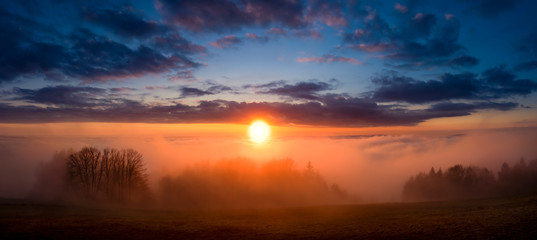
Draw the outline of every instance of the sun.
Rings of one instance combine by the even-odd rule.
[[[270,126],[265,122],[261,120],[257,120],[253,122],[252,122],[250,126],[248,131],[249,135],[251,141],[255,143],[262,143],[266,141],[269,138],[270,134]]]

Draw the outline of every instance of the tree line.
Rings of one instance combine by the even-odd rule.
[[[159,183],[161,198],[163,205],[170,208],[192,208],[196,209],[213,208],[218,208],[296,206],[330,204],[355,202],[356,201],[336,184],[328,184],[309,162],[304,169],[299,169],[292,159],[273,160],[262,163],[255,162],[249,159],[238,158],[234,159],[221,160],[217,162],[194,165],[175,175],[164,177]]]
[[[94,147],[84,147],[78,151],[66,150],[56,153],[48,164],[44,165],[39,173],[34,195],[46,200],[60,200],[71,199],[89,202],[120,203],[160,203],[163,207],[180,208],[246,207],[273,206],[292,206],[349,203],[357,203],[359,199],[348,194],[336,184],[328,184],[310,162],[301,170],[292,159],[284,159],[261,162],[240,158],[223,160],[192,165],[175,174],[162,177],[156,183],[156,189],[149,189],[148,176],[142,154],[132,149],[121,149],[107,148],[100,150]],[[529,163],[523,159],[511,166],[505,162],[498,173],[476,166],[455,165],[445,170],[432,168],[427,174],[423,172],[411,177],[405,182],[402,195],[404,200],[447,200],[454,199],[492,197],[537,192],[537,158]]]
[[[537,192],[537,159],[533,160],[527,163],[523,158],[512,167],[504,162],[496,177],[494,173],[488,169],[475,166],[463,166],[459,164],[451,167],[444,172],[440,169],[436,171],[433,167],[428,173],[420,173],[411,177],[405,184],[403,190],[403,199],[412,201],[419,200],[439,200],[462,199],[504,196]]]
[[[328,184],[310,162],[304,169],[300,169],[292,159],[273,160],[262,163],[243,158],[228,159],[191,165],[177,173],[159,178],[155,189],[149,189],[148,177],[142,155],[135,150],[107,148],[100,150],[94,147],[84,147],[78,151],[68,150],[57,152],[49,163],[43,166],[38,174],[35,196],[44,200],[73,200],[88,203],[115,203],[126,204],[135,203],[157,203],[166,208],[181,208],[185,209],[202,208],[252,207],[269,206],[293,206],[340,203],[354,201],[338,184]]]

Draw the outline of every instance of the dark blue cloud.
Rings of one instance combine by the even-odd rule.
[[[517,79],[517,76],[513,72],[506,69],[505,64],[497,67],[489,69],[483,72],[482,76],[483,76],[482,80],[485,82],[483,91],[488,93],[491,98],[495,98],[506,97],[514,95],[527,95],[531,93],[537,89],[537,83],[531,80],[525,79]]]
[[[526,62],[519,64],[516,68],[521,70],[526,71],[534,69],[535,63],[537,60],[537,32],[535,30],[520,38],[514,48],[520,53],[523,58],[527,60]]]
[[[520,55],[522,56],[524,61],[520,63],[515,66],[515,70],[520,71],[529,71],[537,69],[537,31],[533,30],[519,39],[515,46],[515,48]]]
[[[475,66],[479,63],[479,59],[478,59],[475,57],[466,55],[462,55],[454,58],[448,61],[448,65],[456,67],[471,67]]]
[[[271,0],[247,0],[238,2],[227,0],[200,0],[196,1],[182,0],[156,0],[157,9],[168,19],[176,24],[192,31],[207,31],[224,32],[232,30],[238,30],[247,26],[265,26],[271,24],[280,25],[295,28],[301,27],[305,25],[303,14],[305,7],[301,1]]]
[[[151,44],[156,48],[162,51],[169,52],[175,52],[188,55],[191,54],[203,54],[207,52],[207,49],[202,45],[196,44],[184,38],[176,32],[169,32],[169,33],[158,35],[153,36],[150,40]]]
[[[180,104],[152,106],[129,100],[121,101],[102,107],[89,107],[67,106],[51,108],[47,107],[25,106],[12,106],[0,103],[0,122],[34,123],[53,122],[93,122],[150,122],[173,123],[206,122],[233,123],[251,121],[252,116],[261,117],[275,124],[304,124],[334,126],[387,126],[414,125],[427,120],[436,118],[468,115],[480,109],[492,109],[507,110],[516,107],[516,103],[486,103],[445,105],[435,105],[428,109],[418,110],[411,110],[399,107],[381,106],[367,99],[348,97],[337,95],[327,95],[314,102],[309,102],[296,104],[279,102],[255,102],[251,103],[219,100],[209,101],[200,101],[198,105],[191,106]]]
[[[471,73],[455,74],[446,73],[436,80],[423,81],[391,73],[383,74],[372,79],[374,84],[380,86],[371,93],[374,100],[381,101],[399,101],[418,104],[425,103],[456,99],[471,100],[484,100],[495,99],[520,95],[525,96],[537,90],[537,83],[533,81],[525,79],[518,79],[514,73],[506,69],[505,66],[499,66],[494,68],[486,70],[479,76]]]
[[[158,10],[166,17],[174,23],[193,31],[211,30],[216,31],[220,31],[230,29],[235,30],[240,29],[243,25],[250,24],[250,18],[235,2],[227,0],[222,1],[218,0],[203,0],[199,1],[177,0],[157,0],[155,4]]]
[[[377,44],[387,40],[391,40],[393,37],[393,31],[385,20],[374,12],[368,20],[363,22],[363,27],[356,29],[350,33],[345,33],[343,40],[348,43],[357,44],[363,43],[366,44]]]
[[[406,38],[426,38],[430,36],[434,28],[437,24],[437,20],[435,15],[429,14],[418,13],[408,22],[406,26],[401,33]]]
[[[82,11],[83,18],[94,24],[102,27],[118,35],[126,37],[145,37],[152,36],[156,34],[162,34],[173,29],[156,21],[147,20],[145,19],[131,7],[129,8],[124,8],[120,10],[112,9],[105,9],[87,8]]]
[[[14,88],[14,93],[17,97],[18,100],[22,100],[34,103],[73,106],[85,107],[92,106],[98,106],[104,102],[100,99],[106,92],[106,90],[101,88],[87,87],[59,86],[55,86],[53,87],[45,87],[37,90],[18,88]]]
[[[195,97],[214,94],[213,92],[202,90],[198,88],[190,87],[182,87],[180,90],[181,94],[180,96],[181,98],[190,97]]]
[[[212,81],[205,82],[205,84],[209,86],[204,90],[200,88],[192,87],[181,87],[179,90],[181,94],[180,93],[180,98],[193,97],[197,97],[207,95],[212,95],[224,92],[229,92],[233,90],[231,87],[220,84],[217,83]]]
[[[71,35],[72,46],[69,61],[61,70],[67,74],[88,81],[103,81],[133,77],[139,77],[149,73],[163,73],[172,71],[199,67],[198,63],[194,62],[187,57],[183,55],[176,54],[167,56],[160,52],[147,46],[141,45],[137,49],[132,49],[122,44],[101,36],[96,35],[88,30],[82,29]]]
[[[0,17],[0,31],[5,34],[0,41],[0,49],[2,53],[0,60],[0,82],[11,81],[20,77],[28,78],[32,77],[64,81],[68,79],[80,80],[88,82],[116,80],[132,77],[139,77],[151,73],[163,73],[187,71],[199,67],[199,63],[192,60],[187,54],[195,52],[188,50],[196,47],[187,41],[179,41],[179,45],[183,42],[184,50],[164,53],[154,48],[142,44],[133,48],[104,36],[98,35],[87,29],[78,29],[66,36],[49,27],[44,26],[30,19],[6,13]]]
[[[228,91],[232,91],[233,89],[231,87],[219,84],[218,84],[212,83],[214,84],[210,84],[211,86],[206,90],[208,91],[216,94],[217,93],[225,92]]]
[[[351,48],[360,51],[366,51],[380,54],[382,58],[402,63],[397,65],[402,67],[407,66],[415,66],[450,65],[449,58],[466,48],[458,42],[460,23],[455,17],[445,18],[438,20],[436,16],[431,14],[417,13],[413,15],[409,14],[402,15],[400,21],[395,22],[395,26],[392,26],[374,11],[369,10],[369,15],[365,16],[363,26],[356,29],[352,32],[345,33],[343,40]],[[461,59],[453,64],[467,64],[463,66],[471,66],[470,59]]]
[[[389,58],[406,60],[411,61],[434,61],[439,58],[443,58],[451,56],[460,50],[465,49],[458,41],[458,39],[460,24],[457,19],[453,18],[445,21],[443,23],[438,25],[433,34],[429,35],[425,40],[420,41],[419,39],[403,38],[403,44],[400,45],[397,51],[388,55]]]
[[[493,109],[503,111],[507,111],[515,108],[519,106],[519,104],[511,102],[503,102],[499,103],[495,102],[479,102],[470,104],[468,103],[459,103],[443,102],[445,103],[440,103],[432,105],[428,110],[429,111],[453,112],[456,113],[465,112],[470,113],[475,112],[482,109]]]
[[[58,39],[58,33],[39,24],[31,20],[4,12],[0,8],[0,31],[3,35],[0,39],[0,52],[2,52],[0,59],[0,83],[6,81],[10,81],[22,75],[33,75],[47,73],[61,66],[61,62],[68,61],[66,49],[53,41]],[[42,36],[43,41],[37,41],[35,35]]]
[[[468,11],[475,12],[481,16],[487,18],[497,18],[501,13],[509,11],[513,9],[521,0],[480,0],[474,1],[467,2],[471,5],[468,7]]]
[[[293,84],[289,84],[284,81],[276,81],[265,84],[259,85],[249,85],[243,86],[246,88],[252,88],[256,90],[256,93],[266,94],[270,94],[287,97],[299,99],[315,100],[321,97],[321,92],[335,89],[337,82],[338,81],[334,79],[329,82],[316,81],[302,82],[298,82]]]
[[[517,65],[516,64],[515,70],[520,71],[529,71],[537,69],[537,61],[528,61],[526,62],[521,63]]]
[[[476,75],[467,73],[469,74],[460,74],[456,75],[448,74],[443,75],[439,80],[420,81],[409,77],[401,76],[394,74],[385,74],[374,78],[373,82],[380,87],[373,92],[372,98],[381,101],[402,101],[412,103],[422,103],[454,99],[474,99],[478,91],[478,87],[476,83]]]

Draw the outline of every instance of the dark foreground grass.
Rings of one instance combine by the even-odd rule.
[[[537,195],[521,197],[496,199],[444,202],[381,204],[341,206],[213,211],[173,211],[96,208],[25,203],[21,202],[5,202],[0,205],[0,239],[236,239],[421,239],[537,239]]]

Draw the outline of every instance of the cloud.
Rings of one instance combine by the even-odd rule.
[[[267,36],[260,36],[253,33],[246,33],[245,35],[247,38],[261,42],[267,42],[269,40]]]
[[[533,58],[537,58],[537,31],[532,31],[520,39],[516,45],[516,49],[525,56]]]
[[[0,19],[0,30],[7,35],[0,40],[3,56],[0,60],[0,82],[12,81],[18,78],[41,78],[60,81],[73,80],[88,82],[101,82],[143,76],[148,74],[165,73],[191,70],[200,66],[200,64],[191,59],[188,51],[165,53],[146,45],[128,46],[104,36],[97,35],[93,31],[86,29],[76,29],[71,33],[67,35],[62,34],[49,27],[42,26],[38,23],[26,18],[5,13]]]
[[[229,35],[222,38],[217,39],[215,42],[211,42],[210,44],[215,47],[222,49],[229,48],[241,43],[242,43],[242,40],[233,35]]]
[[[255,118],[262,117],[276,124],[304,124],[334,126],[385,126],[414,125],[430,119],[445,117],[465,116],[484,109],[506,111],[519,107],[517,103],[491,101],[502,97],[525,94],[536,89],[537,84],[517,79],[501,66],[485,71],[480,77],[472,73],[458,74],[444,74],[437,80],[421,81],[395,74],[379,76],[373,80],[379,87],[367,97],[361,98],[325,92],[336,89],[337,83],[336,79],[326,82],[313,80],[293,83],[278,81],[257,85],[244,85],[243,89],[252,89],[258,94],[269,94],[299,100],[299,102],[241,102],[221,100],[200,100],[197,105],[188,105],[176,103],[166,105],[162,104],[146,103],[128,99],[131,95],[118,88],[105,89],[88,87],[58,86],[35,89],[14,89],[12,94],[17,101],[25,101],[34,105],[14,104],[0,104],[0,122],[76,122],[80,121],[99,122],[151,122],[180,123],[197,122],[228,123],[247,122]],[[205,96],[234,90],[230,87],[210,81],[203,83],[204,88],[184,86],[179,89],[181,98]],[[380,105],[376,102],[390,101],[416,103],[435,103],[427,107],[416,109],[400,104]],[[467,100],[464,102],[451,102],[451,100]]]
[[[417,62],[424,66],[430,66],[443,65],[450,60],[448,58],[465,49],[458,41],[460,25],[459,21],[454,17],[438,19],[435,15],[423,13],[417,13],[413,15],[407,14],[401,16],[397,22],[392,26],[373,10],[369,9],[368,15],[364,17],[364,22],[362,26],[354,30],[343,35],[343,40],[349,48],[359,51],[365,51],[380,54],[378,57],[394,62],[398,62],[400,66],[410,65],[415,66]],[[468,59],[459,59],[459,61],[453,63],[469,63]]]
[[[358,28],[351,32],[344,33],[343,40],[346,42],[356,44],[362,43],[371,44],[375,44],[382,43],[382,40],[392,34],[393,30],[388,26],[390,25],[379,16],[378,17],[375,10],[368,15],[364,21],[362,28]]]
[[[298,99],[302,99],[313,100],[321,98],[320,92],[336,89],[337,80],[333,79],[329,82],[316,81],[304,82],[298,82],[294,84],[289,84],[284,81],[279,81],[273,82],[266,84],[254,86],[244,86],[247,88],[252,88],[256,89],[256,93],[267,94],[271,94],[281,96],[289,97]]]
[[[183,70],[178,70],[175,72],[171,74],[167,75],[168,79],[171,81],[177,81],[188,82],[192,82],[197,80],[194,76],[193,71],[190,69],[181,69]]]
[[[321,22],[328,26],[335,27],[344,27],[348,25],[348,21],[345,15],[344,10],[344,2],[342,1],[316,0],[312,0],[314,1],[309,1],[306,11],[305,16],[306,21],[312,23],[317,22],[315,21]]]
[[[35,103],[40,103],[57,105],[74,106],[84,107],[91,106],[98,106],[104,102],[100,99],[106,92],[106,90],[101,88],[87,87],[59,86],[55,86],[53,87],[46,87],[35,90],[19,88],[15,88],[14,92],[17,96],[17,100],[23,100]],[[111,89],[111,91],[117,92],[115,89]]]
[[[307,38],[322,39],[323,37],[319,31],[315,30],[297,30],[292,34],[296,37],[301,38]]]
[[[280,35],[284,36],[286,35],[286,31],[282,28],[274,27],[271,28],[266,31],[267,34],[276,35]]]
[[[453,99],[462,99],[475,98],[478,90],[474,82],[476,77],[474,74],[444,74],[440,80],[434,80],[424,81],[416,80],[410,77],[400,76],[396,74],[386,74],[373,78],[373,82],[381,87],[373,91],[372,98],[378,101],[402,101],[412,103],[423,103]]]
[[[515,49],[518,53],[519,52],[526,61],[523,62],[515,66],[515,70],[520,71],[529,71],[537,69],[537,31],[532,31],[525,35],[516,42]]]
[[[250,21],[250,17],[232,1],[220,1],[204,0],[200,1],[162,0],[157,0],[155,3],[156,9],[162,13],[167,18],[174,23],[184,27],[192,31],[200,31],[204,30],[221,31],[224,29],[230,29],[235,30],[240,28],[245,25]]]
[[[323,38],[322,34],[318,31],[317,30],[305,29],[300,29],[290,30],[288,31],[282,28],[278,27],[273,27],[265,31],[266,35],[265,36],[261,36],[251,33],[247,33],[246,36],[247,37],[251,39],[260,41],[265,42],[269,40],[269,39],[273,39],[284,36],[287,37],[292,36],[303,39],[308,38],[318,39],[322,39]]]
[[[196,97],[205,95],[209,95],[213,94],[213,93],[209,91],[205,91],[197,88],[189,87],[183,87],[180,89],[181,95],[179,96],[183,98],[188,97]]]
[[[227,91],[232,91],[233,89],[231,87],[223,85],[217,84],[211,84],[211,85],[207,90],[213,93],[219,93]]]
[[[502,111],[506,111],[510,110],[519,106],[517,103],[509,102],[495,103],[497,102],[479,102],[470,104],[466,103],[459,103],[443,102],[445,103],[440,103],[432,105],[429,111],[433,111],[452,112],[459,113],[462,111],[470,113],[482,109],[493,109]]]
[[[479,109],[496,109],[507,110],[517,105],[513,103],[492,103],[453,107],[450,108],[439,106],[421,110],[412,110],[398,107],[382,106],[367,99],[341,96],[337,95],[324,95],[315,101],[295,104],[279,102],[242,102],[218,100],[208,101],[200,101],[198,105],[193,106],[178,104],[162,106],[145,105],[134,101],[125,101],[105,107],[92,107],[84,108],[69,106],[51,108],[47,107],[27,106],[12,106],[0,103],[0,122],[34,123],[53,122],[154,122],[166,123],[189,123],[196,122],[229,123],[248,122],[255,118],[262,117],[274,124],[296,124],[338,126],[384,126],[415,125],[428,119],[469,115]]]
[[[515,68],[515,70],[520,71],[529,71],[537,69],[537,61],[528,61],[518,64]]]
[[[266,25],[272,23],[276,23],[285,26],[293,28],[297,28],[305,26],[303,18],[303,12],[305,7],[301,1],[287,0],[274,0],[270,1],[262,0],[246,0],[246,5],[245,9],[247,14],[251,16],[256,24],[261,25]]]
[[[452,66],[468,67],[472,67],[475,66],[479,63],[479,59],[476,58],[471,56],[466,55],[462,55],[454,58],[448,61],[448,64]]]
[[[170,87],[160,86],[145,86],[144,88],[148,90],[160,90],[169,88]]]
[[[437,22],[436,16],[431,14],[417,13],[408,23],[407,27],[404,29],[402,34],[405,34],[405,37],[414,38],[429,37],[434,27],[436,26]]]
[[[479,1],[472,1],[470,6],[467,10],[471,12],[476,12],[483,17],[493,19],[498,17],[501,13],[509,11],[513,9],[521,0],[512,0],[508,1],[500,0],[481,0]]]
[[[2,58],[0,58],[0,83],[13,80],[22,75],[32,75],[48,73],[61,66],[59,63],[66,60],[66,49],[62,46],[51,41],[44,41],[38,42],[34,40],[34,35],[41,35],[43,39],[58,39],[57,33],[53,32],[37,23],[28,19],[0,11],[0,30],[3,36],[0,40],[0,50],[2,53]]]
[[[193,97],[197,97],[207,95],[212,95],[217,94],[223,92],[230,91],[234,90],[231,87],[223,85],[213,82],[210,81],[205,83],[210,86],[205,90],[199,89],[201,88],[189,87],[182,87],[178,90],[181,92],[180,98]]]
[[[179,70],[199,67],[198,63],[194,62],[184,55],[175,54],[167,56],[149,47],[142,45],[135,49],[132,49],[122,44],[94,34],[88,30],[82,29],[70,36],[73,44],[69,58],[68,65],[62,69],[66,74],[75,77],[88,81],[105,81],[133,77],[139,77],[149,73],[162,73],[174,70]]]
[[[357,64],[362,64],[362,62],[354,58],[350,58],[339,56],[328,54],[326,54],[320,57],[312,57],[306,58],[308,57],[297,58],[296,61],[302,63],[307,62],[328,63],[341,62],[345,63],[349,63],[359,65]]]
[[[517,79],[517,76],[511,71],[507,70],[505,65],[501,65],[487,70],[482,73],[483,79],[482,79],[486,84],[484,88],[488,92],[490,97],[493,98],[506,97],[514,95],[527,95],[531,93],[537,89],[537,83],[533,81],[526,79]]]
[[[405,6],[398,3],[396,3],[394,7],[394,9],[402,13],[406,13],[408,11],[408,7]]]
[[[382,52],[387,51],[391,49],[397,47],[394,45],[385,43],[381,43],[369,44],[360,43],[360,44],[349,46],[352,48],[358,48],[364,51],[373,53],[378,52]]]
[[[157,0],[155,4],[158,11],[160,11],[167,19],[176,24],[192,31],[208,31],[223,32],[237,30],[247,26],[265,26],[271,24],[276,24],[288,27],[295,28],[304,26],[303,15],[304,7],[301,1],[295,1],[279,0],[275,1],[253,0],[248,0],[241,2],[226,0],[222,1],[208,0],[193,1],[175,0]]]
[[[399,101],[418,104],[455,99],[480,100],[487,100],[520,95],[524,96],[529,94],[537,89],[537,85],[534,81],[523,79],[517,79],[515,74],[505,69],[505,66],[500,66],[486,70],[482,73],[480,78],[477,74],[468,73],[456,74],[444,73],[439,79],[424,81],[398,75],[394,72],[383,74],[374,78],[372,82],[380,87],[372,92],[372,98],[378,101]]]
[[[85,8],[82,13],[84,19],[94,24],[102,27],[118,35],[126,37],[145,37],[163,33],[171,30],[171,27],[161,24],[156,21],[142,19],[144,18],[132,8],[124,8],[120,10],[105,9]]]
[[[207,50],[204,46],[193,43],[184,38],[175,32],[159,35],[154,36],[151,40],[152,45],[159,49],[163,51],[170,52],[177,52],[183,54],[203,54],[207,52]]]
[[[465,48],[457,42],[459,31],[459,24],[456,19],[452,19],[445,22],[434,31],[429,28],[429,22],[418,24],[415,26],[420,26],[409,31],[417,37],[413,39],[405,38],[403,39],[403,44],[399,45],[395,52],[387,54],[387,58],[398,60],[411,61],[430,61],[432,62],[439,59],[451,56],[460,50]],[[432,34],[424,41],[419,41],[417,38],[426,36],[426,34]]]

